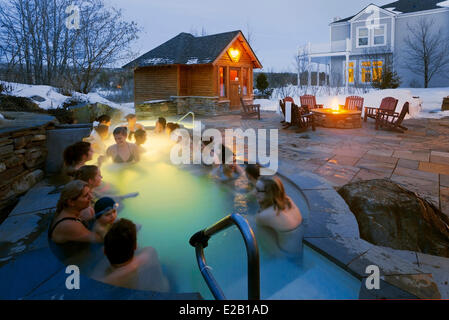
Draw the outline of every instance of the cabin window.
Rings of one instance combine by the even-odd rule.
[[[219,70],[219,83],[220,93],[220,97],[226,97],[227,93],[226,86],[226,68],[224,67],[220,67]]]
[[[369,29],[365,27],[360,27],[358,28],[357,29],[357,47],[365,47],[369,46]]]
[[[239,77],[238,70],[235,69],[231,69],[230,72],[230,81],[239,81]]]
[[[248,95],[249,79],[248,74],[249,72],[248,68],[243,68],[243,76],[242,74],[243,82],[243,95],[246,96]]]

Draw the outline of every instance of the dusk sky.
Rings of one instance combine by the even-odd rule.
[[[371,3],[382,5],[393,2],[393,0],[346,0],[342,1],[330,0],[231,0],[224,1],[204,0],[105,0],[116,8],[123,8],[126,19],[136,21],[143,30],[139,39],[134,49],[142,54],[154,48],[182,32],[190,32],[196,29],[200,34],[203,27],[208,34],[222,33],[241,29],[246,35],[249,26],[252,32],[254,40],[252,45],[263,65],[265,70],[284,71],[293,70],[293,57],[298,47],[308,42],[317,43],[324,43],[329,41],[329,24],[335,16],[344,18],[355,14]]]

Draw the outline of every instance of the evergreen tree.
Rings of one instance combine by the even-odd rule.
[[[266,89],[268,88],[269,84],[266,75],[263,73],[261,73],[257,76],[256,81],[256,88],[263,94],[264,94]]]
[[[372,87],[378,89],[395,89],[399,87],[401,83],[400,78],[395,71],[393,71],[389,69],[386,69],[380,80],[376,80],[372,82]]]

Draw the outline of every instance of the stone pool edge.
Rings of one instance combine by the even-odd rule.
[[[425,256],[429,259],[439,259],[444,265],[449,259],[422,255],[415,252],[396,250],[371,244],[360,238],[359,228],[355,217],[346,203],[331,185],[323,178],[307,171],[300,170],[289,162],[279,160],[278,174],[295,185],[303,195],[309,205],[310,213],[304,238],[304,242],[309,246],[361,281],[361,288],[359,294],[359,299],[435,299],[448,298],[449,292],[447,285],[442,281],[437,281],[433,278],[431,269],[424,266],[418,256]],[[365,283],[367,278],[370,274],[365,273],[366,268],[371,265],[379,266],[380,272],[380,290],[367,290]]]

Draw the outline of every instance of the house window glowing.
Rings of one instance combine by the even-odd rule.
[[[232,61],[236,63],[238,63],[240,59],[241,55],[241,51],[235,48],[231,48],[228,50],[228,54]]]
[[[373,81],[380,81],[382,80],[383,68],[383,61],[373,61]]]
[[[350,61],[347,68],[349,68],[348,69],[347,77],[348,83],[354,83],[354,67],[355,63],[352,61]],[[346,71],[344,71],[344,75],[343,79],[346,79]],[[344,62],[344,70],[346,70],[346,62]]]
[[[370,83],[371,81],[371,62],[367,61],[363,62],[362,61],[361,74],[362,83]]]
[[[370,83],[373,81],[379,81],[382,79],[383,67],[383,61],[378,60],[380,61],[374,60],[376,61],[363,61],[361,64],[361,75],[362,83]]]
[[[226,97],[226,68],[224,67],[220,67],[219,70],[219,83],[220,93],[220,97]]]
[[[363,27],[357,29],[357,47],[365,47],[369,46],[369,30],[370,29]]]

